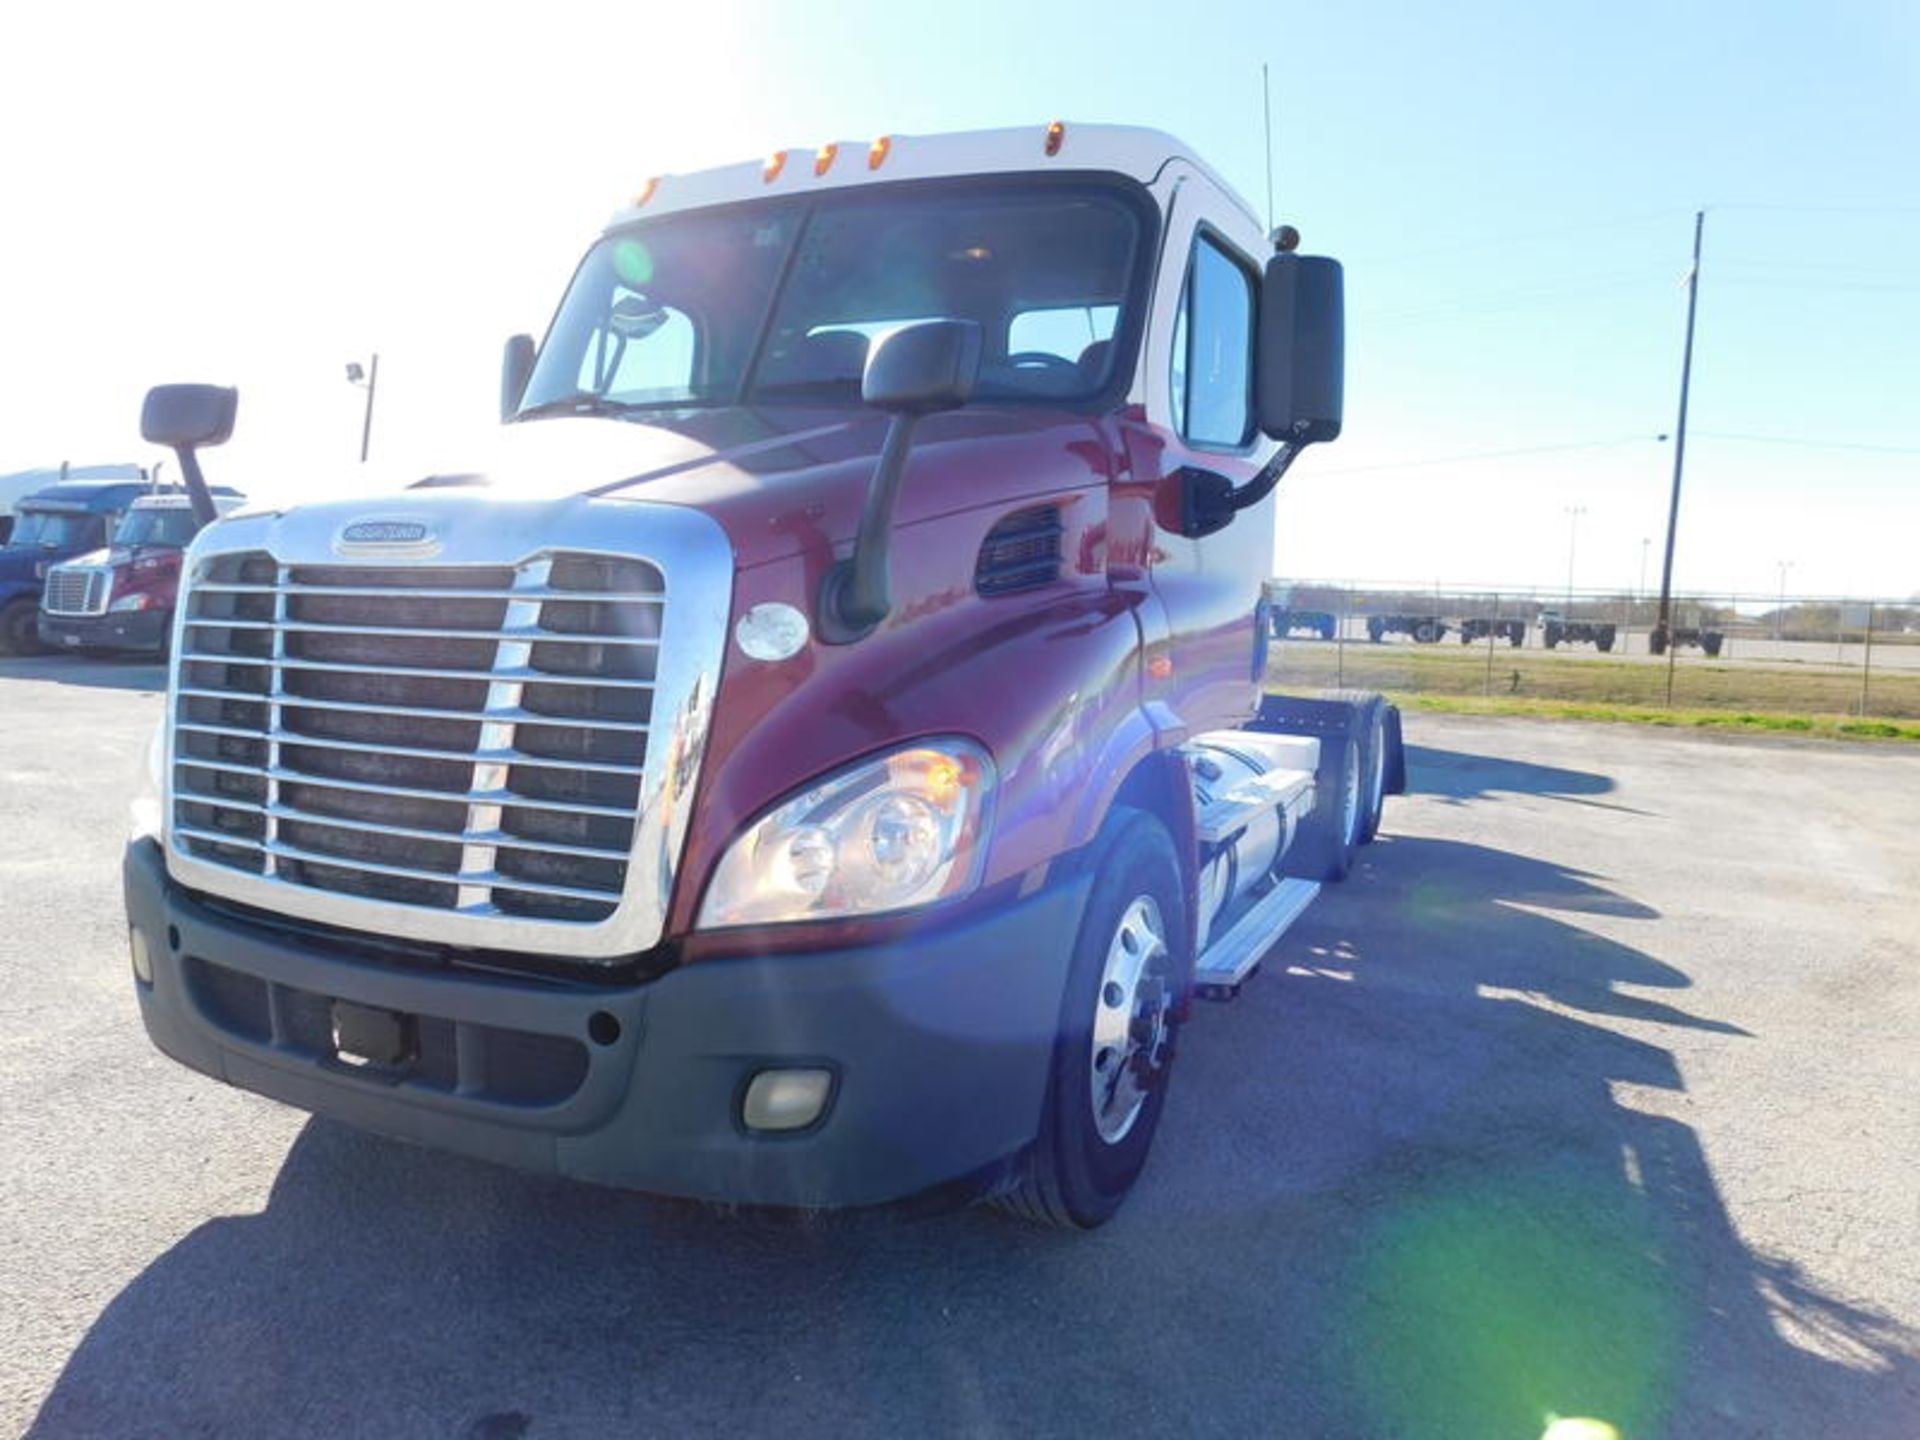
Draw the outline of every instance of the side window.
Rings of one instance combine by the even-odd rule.
[[[1006,348],[1009,355],[1043,355],[1076,363],[1089,362],[1089,368],[1104,364],[1107,345],[1112,339],[1118,314],[1117,305],[1092,304],[1083,306],[1059,307],[1025,310],[1014,314],[1009,325]]]
[[[690,317],[677,309],[656,303],[644,294],[622,290],[583,354],[578,382],[580,391],[626,402],[642,403],[680,398],[692,393],[695,356],[695,331]]]
[[[1249,440],[1251,428],[1251,363],[1254,329],[1254,288],[1248,272],[1213,240],[1203,234],[1196,238],[1193,258],[1174,331],[1171,382],[1175,425],[1184,437],[1197,444],[1238,448]]]

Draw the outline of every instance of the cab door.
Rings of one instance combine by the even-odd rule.
[[[1241,513],[1224,529],[1200,539],[1186,539],[1179,530],[1182,471],[1191,467],[1213,472],[1240,486],[1256,474],[1275,448],[1258,430],[1253,380],[1263,236],[1254,218],[1198,168],[1183,165],[1175,176],[1141,374],[1141,422],[1129,427],[1127,448],[1132,480],[1152,492],[1155,522],[1149,580],[1160,603],[1165,633],[1147,638],[1146,692],[1171,727],[1193,733],[1238,725],[1256,710],[1267,641],[1260,608],[1262,582],[1272,573],[1275,507],[1271,497]]]

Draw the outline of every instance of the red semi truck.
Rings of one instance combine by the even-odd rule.
[[[119,521],[108,548],[48,569],[37,622],[38,640],[48,648],[164,653],[171,639],[182,555],[202,524],[187,493],[169,490],[136,497]],[[229,511],[243,502],[239,493],[215,488],[213,498],[217,512]]]
[[[124,866],[134,977],[156,1045],[209,1076],[374,1130],[546,1172],[716,1201],[808,1207],[877,1203],[929,1191],[989,1196],[1029,1218],[1089,1228],[1113,1214],[1145,1164],[1192,997],[1232,995],[1325,881],[1343,877],[1402,777],[1397,714],[1377,696],[1264,697],[1275,483],[1298,453],[1341,427],[1341,270],[1275,245],[1246,204],[1182,143],[1145,129],[1053,126],[835,145],[646,184],[585,255],[542,342],[508,341],[497,449],[400,489],[227,518],[194,541],[177,622],[168,712]],[[151,393],[142,426],[202,486],[194,449],[227,437],[234,392],[175,385]]]

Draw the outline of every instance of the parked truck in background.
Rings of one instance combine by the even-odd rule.
[[[1439,615],[1392,613],[1369,615],[1365,623],[1370,642],[1379,643],[1389,634],[1406,634],[1417,643],[1426,644],[1436,643],[1444,638],[1451,628],[1449,622]]]
[[[1271,637],[1280,641],[1297,635],[1312,635],[1324,640],[1332,640],[1337,633],[1338,623],[1333,612],[1322,609],[1300,607],[1293,604],[1294,587],[1288,582],[1278,579],[1269,579],[1262,584],[1259,604],[1265,615]]]
[[[179,489],[138,495],[120,519],[108,547],[47,568],[37,625],[39,641],[49,649],[82,649],[164,653],[170,641],[182,555],[202,524],[194,512],[191,497]],[[242,496],[223,487],[214,489],[215,507],[224,513],[240,505]]]
[[[0,552],[0,655],[30,655],[43,649],[38,632],[38,614],[45,577],[55,565],[104,546],[133,502],[152,488],[144,479],[111,478],[58,481],[40,488],[16,503],[13,528]]]
[[[1505,639],[1511,648],[1518,648],[1523,645],[1527,628],[1525,620],[1517,618],[1470,617],[1457,621],[1461,643],[1469,644],[1490,638]]]
[[[1698,647],[1711,659],[1720,656],[1726,638],[1723,631],[1703,626],[1674,626],[1672,630],[1672,643],[1677,647]],[[1649,632],[1649,652],[1654,655],[1664,654],[1669,645],[1667,628],[1656,625]]]
[[[1544,647],[1551,650],[1563,643],[1590,643],[1603,652],[1611,652],[1618,634],[1617,626],[1610,622],[1595,622],[1572,620],[1559,610],[1548,609],[1540,612],[1538,621]]]
[[[1333,640],[1337,632],[1337,619],[1331,612],[1317,610],[1284,609],[1271,611],[1271,631],[1274,638],[1283,639],[1298,635],[1312,635],[1324,640]]]
[[[1402,776],[1397,713],[1376,695],[1262,696],[1275,483],[1303,448],[1340,432],[1341,271],[1272,243],[1253,213],[1187,146],[1145,129],[1052,126],[835,145],[646,184],[587,253],[544,338],[508,342],[498,449],[396,489],[227,518],[196,538],[185,562],[166,720],[124,868],[135,990],[157,1046],[207,1075],[375,1130],[547,1172],[719,1201],[812,1207],[876,1203],[926,1191],[988,1195],[1026,1217],[1087,1228],[1111,1216],[1146,1162],[1192,996],[1231,996],[1325,881],[1343,878]],[[233,392],[183,385],[152,393],[142,425],[199,482],[195,450],[231,430]]]

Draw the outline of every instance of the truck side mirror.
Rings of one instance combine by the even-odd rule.
[[[213,523],[218,514],[195,454],[196,447],[224,444],[231,436],[237,415],[238,389],[201,384],[173,384],[151,387],[143,405],[140,431],[147,442],[171,447],[178,458],[196,521],[202,526]]]
[[[1335,439],[1340,434],[1343,410],[1344,336],[1343,272],[1338,260],[1289,253],[1277,254],[1267,261],[1260,299],[1257,392],[1260,428],[1269,438],[1290,442],[1294,448]]]
[[[907,326],[884,337],[869,354],[863,374],[862,399],[870,406],[898,414],[922,415],[964,406],[971,397],[978,372],[981,350],[981,330],[977,322],[962,320],[933,320]]]
[[[503,422],[511,418],[518,410],[532,374],[536,358],[535,343],[529,334],[515,334],[506,341],[503,356],[500,391],[500,415]]]
[[[146,397],[141,416],[141,435],[147,442],[177,449],[224,444],[231,436],[237,413],[237,389],[200,384],[173,384],[151,387]]]

